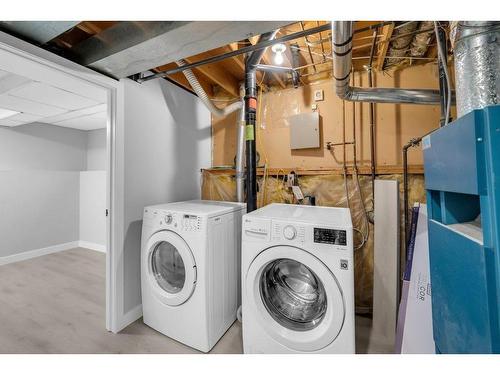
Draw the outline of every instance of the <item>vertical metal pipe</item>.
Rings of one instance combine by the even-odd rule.
[[[376,175],[375,144],[375,135],[374,112],[374,108],[375,104],[371,101],[369,104],[369,112],[370,134],[370,158],[371,178],[372,200],[374,206],[375,181]],[[376,44],[378,31],[376,29],[373,34],[372,47],[371,45],[370,58],[368,68],[368,84],[369,88],[373,88],[373,81],[372,72],[373,60]]]
[[[256,67],[265,52],[265,48],[254,52],[247,57],[245,64],[245,128],[246,150],[246,192],[247,212],[251,212],[257,209],[257,176],[256,153],[256,133],[255,128],[256,122],[257,100]],[[274,39],[278,31],[278,30],[260,35],[259,42],[266,41]]]
[[[256,87],[256,71],[248,66],[248,60],[247,63],[245,81],[245,117],[246,161],[246,192],[247,212],[251,212],[257,209],[257,200],[256,149],[255,133],[256,115],[257,102]]]
[[[401,257],[401,262],[403,265],[402,269],[404,269],[404,263],[405,265],[406,259],[407,250],[408,242],[408,203],[409,198],[408,189],[408,159],[407,161],[408,148],[411,147],[411,142],[403,146],[403,199],[404,221],[404,257]]]
[[[237,202],[244,202],[244,191],[245,169],[245,111],[243,105],[239,113],[239,118],[237,126],[237,136],[236,169],[236,182]]]
[[[408,166],[408,160],[407,156],[409,148],[417,146],[420,144],[422,137],[411,139],[408,143],[403,146],[403,193],[404,227],[404,251],[401,257],[401,262],[403,266],[403,270],[406,260],[407,251],[408,243],[408,233],[409,225],[408,221],[409,205]]]

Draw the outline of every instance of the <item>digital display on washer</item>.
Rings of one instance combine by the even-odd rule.
[[[346,239],[346,235],[347,235],[345,230],[341,230],[322,228],[314,228],[314,243],[321,243],[337,245],[346,246],[347,244]]]

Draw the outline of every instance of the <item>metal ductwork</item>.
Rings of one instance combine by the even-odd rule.
[[[457,100],[457,114],[459,118],[473,110],[500,103],[500,21],[460,21],[454,25],[451,39],[454,43],[456,92]]]
[[[71,52],[76,58],[78,63],[117,78],[123,78],[192,56],[241,40],[273,30],[291,23],[290,21],[122,21],[98,34],[91,37],[72,47]]]
[[[0,21],[0,30],[4,30],[9,33],[27,40],[35,42],[42,45],[76,26],[80,22],[76,21]]]
[[[335,21],[332,23],[333,59],[334,76],[336,81],[336,93],[342,100],[378,103],[394,103],[398,104],[403,103],[436,105],[440,104],[440,90],[418,89],[380,88],[365,88],[353,87],[349,85],[351,71],[352,69],[352,51],[353,21]]]

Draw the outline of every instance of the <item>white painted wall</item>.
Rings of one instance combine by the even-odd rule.
[[[45,124],[37,123],[11,127],[0,127],[0,257],[13,255],[71,242],[82,241],[87,244],[103,248],[106,243],[106,219],[104,214],[106,206],[106,129],[91,131],[84,131]]]
[[[106,170],[106,129],[97,129],[95,130],[87,131],[86,156],[86,169],[90,171],[95,170],[99,170],[103,171]]]
[[[85,131],[45,124],[27,124],[14,127],[4,127],[0,126],[0,170],[23,170],[30,169],[70,171],[71,170],[75,171],[86,170],[87,158],[86,159],[87,135]]]
[[[21,170],[16,171],[0,171],[0,258],[32,250],[48,247],[78,240],[79,234],[79,185],[80,171],[73,171]]]
[[[79,192],[79,240],[82,242],[81,247],[89,247],[95,249],[104,249],[106,242],[106,219],[105,215],[106,203],[106,171],[80,171]]]
[[[124,78],[124,127],[117,130],[117,141],[119,146],[123,140],[124,196],[124,214],[123,283],[123,305],[124,313],[133,312],[129,319],[134,320],[140,316],[141,299],[140,288],[140,245],[143,207],[148,205],[176,201],[200,198],[200,169],[211,165],[211,144],[210,140],[211,130],[209,113],[197,97],[162,79],[154,80],[143,84],[139,84]]]

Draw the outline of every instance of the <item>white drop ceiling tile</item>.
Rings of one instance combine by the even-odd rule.
[[[6,126],[11,127],[20,125],[25,124],[23,123],[25,122],[12,120],[9,118],[5,119],[0,119],[0,126]]]
[[[56,124],[62,121],[77,118],[83,116],[92,114],[100,112],[105,113],[107,108],[106,104],[101,104],[94,106],[79,110],[71,111],[56,116],[46,117],[43,122],[48,123]]]
[[[18,121],[26,123],[35,122],[40,120],[43,119],[43,116],[32,115],[32,114],[21,113],[8,118],[11,120]]]
[[[98,102],[70,92],[39,82],[32,82],[32,83],[10,91],[10,95],[22,98],[68,110],[76,110],[96,105]]]
[[[13,110],[28,114],[46,117],[49,116],[53,116],[61,114],[66,112],[68,110],[36,102],[13,96],[9,94],[0,95],[0,108],[10,109]]]
[[[107,127],[107,117],[106,112],[100,112],[93,114],[58,122],[55,125],[73,128],[83,130],[93,130]]]
[[[32,81],[24,77],[15,74],[4,72],[8,74],[1,76],[0,77],[0,94],[8,93],[10,91],[28,84]]]

